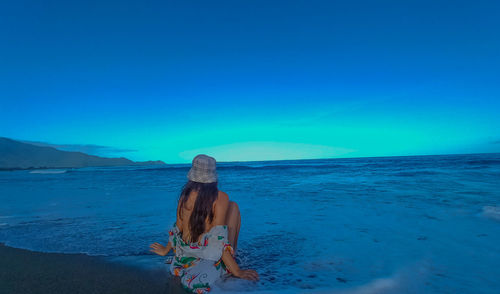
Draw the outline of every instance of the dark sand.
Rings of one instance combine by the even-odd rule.
[[[171,293],[186,293],[176,281],[172,281],[165,269],[151,270],[145,270],[122,264],[106,261],[101,258],[79,254],[43,253],[9,247],[0,243],[0,293],[46,293]]]

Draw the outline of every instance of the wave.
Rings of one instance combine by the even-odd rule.
[[[470,160],[465,162],[466,164],[471,165],[498,165],[500,164],[500,160],[492,159],[485,159],[483,160]]]
[[[404,172],[399,172],[394,174],[395,176],[408,177],[418,176],[433,175],[437,175],[441,173],[434,171],[406,171]]]
[[[68,172],[66,171],[68,170],[52,169],[45,169],[43,170],[33,170],[28,173],[33,174],[60,174]]]
[[[487,218],[495,220],[500,221],[500,207],[494,206],[484,206],[482,210],[482,216]]]
[[[311,294],[389,294],[412,293],[426,293],[422,290],[426,282],[431,266],[430,262],[424,259],[413,263],[397,270],[391,275],[387,277],[374,279],[364,284],[354,286],[335,290],[335,286],[323,288],[298,289],[294,287],[279,289],[280,291],[264,289],[255,291],[255,285],[251,284],[254,282],[238,279],[227,279],[222,282],[218,282],[214,284],[214,293],[235,294],[245,292],[253,294],[258,294],[281,293],[286,294],[290,293]]]
[[[345,168],[349,166],[334,164],[312,164],[314,165],[308,164],[287,164],[285,165],[246,165],[224,166],[218,166],[217,169],[227,169],[231,170],[246,169],[284,169],[305,168],[327,169],[329,168]]]
[[[365,284],[346,289],[317,291],[313,292],[307,290],[307,293],[325,294],[388,294],[411,293],[422,293],[421,289],[425,282],[426,277],[428,274],[429,262],[426,260],[420,260],[397,271],[392,275],[386,278],[377,278]]]

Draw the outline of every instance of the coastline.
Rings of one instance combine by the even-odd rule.
[[[138,268],[120,263],[111,262],[99,257],[82,254],[44,253],[10,247],[0,243],[0,293],[24,293],[28,294],[35,293],[185,293],[181,286],[170,282],[166,269],[148,270]]]

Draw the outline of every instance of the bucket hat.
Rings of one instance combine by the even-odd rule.
[[[218,176],[216,170],[216,161],[214,158],[204,154],[200,154],[195,157],[192,162],[192,166],[188,173],[187,178],[192,181],[196,182],[205,183],[210,183],[217,182]]]

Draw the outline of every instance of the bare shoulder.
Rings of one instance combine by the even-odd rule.
[[[229,199],[228,194],[222,191],[219,191],[217,199],[214,203],[214,216],[213,225],[224,225],[225,223],[226,214],[229,203]]]
[[[228,194],[224,192],[219,190],[218,192],[218,196],[217,201],[225,202],[229,202],[229,198]]]

